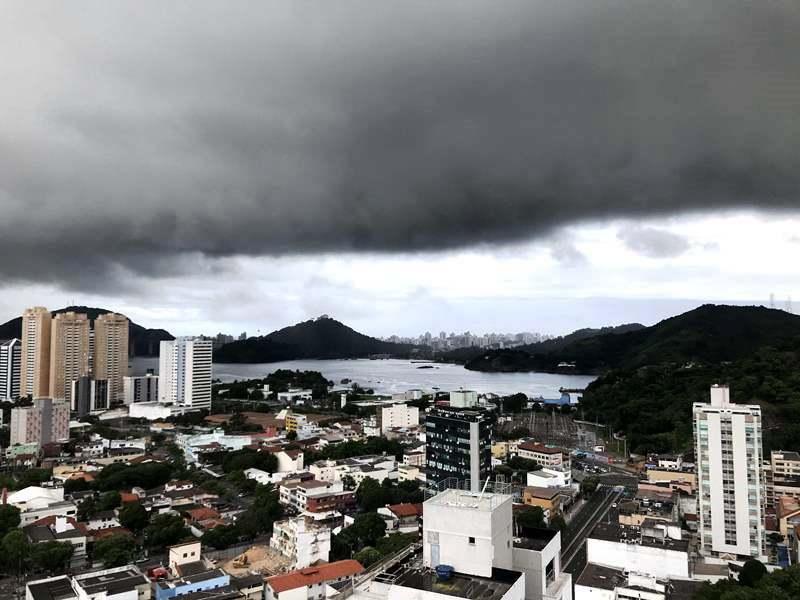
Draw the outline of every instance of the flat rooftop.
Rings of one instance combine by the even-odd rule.
[[[41,582],[33,582],[28,585],[28,589],[31,595],[34,600],[69,600],[77,598],[77,593],[73,590],[68,577],[63,576],[52,580]]]
[[[439,493],[425,502],[424,505],[431,506],[448,506],[463,509],[467,509],[490,512],[495,508],[505,502],[512,500],[513,496],[508,494],[474,492],[456,489],[449,489]]]
[[[576,581],[575,585],[595,588],[612,591],[617,587],[625,585],[627,580],[622,570],[603,566],[591,563],[588,563]]]
[[[96,575],[91,575],[78,579],[76,583],[82,587],[89,596],[105,591],[110,595],[132,590],[137,586],[149,583],[144,575],[135,568],[131,567],[120,571],[109,573],[103,573]]]
[[[471,600],[501,600],[517,580],[522,576],[521,572],[510,571],[502,569],[492,568],[492,576],[488,578],[459,573],[455,573],[446,581],[440,580],[436,573],[432,569],[409,570],[399,576],[395,584],[399,586],[424,591]]]
[[[681,552],[688,552],[689,545],[688,540],[677,540],[669,538],[663,539],[658,539],[641,535],[641,528],[635,527],[624,526],[617,523],[600,523],[594,528],[589,536],[590,538],[614,542],[634,543],[644,547],[662,548],[666,550],[671,550]]]
[[[513,539],[513,543],[514,547],[523,549],[539,551],[543,550],[559,532],[553,529],[531,528],[521,528],[520,536]]]

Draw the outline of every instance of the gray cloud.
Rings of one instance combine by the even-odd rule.
[[[557,238],[551,242],[549,250],[552,258],[565,266],[572,267],[582,266],[588,263],[588,258],[570,241],[565,239]]]
[[[437,250],[479,243],[500,243],[548,235],[562,225],[589,220],[729,208],[797,209],[800,178],[800,121],[796,114],[800,90],[800,6],[795,2],[594,0],[442,2],[232,3],[175,2],[158,7],[135,3],[16,3],[0,22],[0,74],[5,92],[0,103],[0,280],[53,281],[72,288],[119,287],[129,273],[165,275],[185,267],[187,256],[276,255],[326,252]]]
[[[629,225],[620,230],[617,235],[627,248],[639,254],[652,258],[667,258],[681,255],[689,249],[691,244],[686,237],[667,231],[651,227],[644,227],[636,225]]]

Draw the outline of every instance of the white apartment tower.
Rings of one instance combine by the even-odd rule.
[[[11,400],[20,396],[21,341],[17,338],[13,338],[9,340],[0,341],[0,400]]]
[[[172,404],[175,412],[185,412],[197,410],[210,409],[211,403],[212,353],[212,342],[208,340],[181,338],[172,341],[161,341],[160,345],[158,390],[159,402]]]
[[[762,460],[761,409],[756,405],[737,405],[730,402],[729,387],[716,385],[710,390],[710,403],[693,403],[694,438],[697,465],[700,550],[703,555],[723,559],[732,559],[752,557],[765,558],[764,498],[761,468]]]

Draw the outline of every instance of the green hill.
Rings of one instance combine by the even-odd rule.
[[[158,356],[160,340],[173,340],[174,336],[162,329],[149,329],[130,321],[129,330],[129,337],[131,356],[150,357]],[[21,316],[10,320],[0,326],[0,339],[21,338],[22,333],[22,320]],[[54,315],[66,312],[85,313],[92,321],[100,315],[114,311],[102,308],[81,306],[70,306],[50,312]]]
[[[361,358],[377,355],[408,356],[415,348],[410,345],[386,342],[364,335],[329,317],[321,317],[278,330],[267,335],[234,342],[224,345],[214,353],[214,362],[231,363],[256,363],[303,359],[326,359]]]
[[[776,309],[720,305],[704,305],[696,309],[660,322],[654,326],[631,330],[597,335],[567,343],[552,351],[540,351],[535,348],[488,352],[466,364],[469,369],[483,371],[559,371],[559,363],[575,364],[569,372],[598,374],[614,368],[634,368],[650,364],[730,361],[748,356],[756,348],[800,337],[800,317]]]

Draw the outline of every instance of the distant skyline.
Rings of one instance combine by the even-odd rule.
[[[413,335],[425,330],[534,331],[551,334],[634,321],[649,324],[704,302],[759,303],[800,295],[800,118],[800,4],[793,2],[665,2],[658,0],[482,0],[223,3],[175,1],[153,9],[144,3],[9,1],[0,26],[0,77],[9,93],[0,94],[0,315],[12,317],[34,303],[57,308],[73,302],[116,309],[142,324],[182,334],[264,332],[326,313],[372,336]]]

